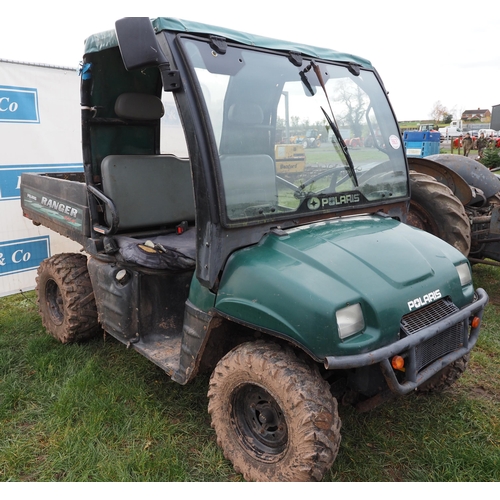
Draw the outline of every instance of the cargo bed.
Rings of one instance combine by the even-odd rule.
[[[30,219],[36,224],[41,224],[55,231],[60,234],[78,242],[85,246],[87,240],[90,236],[90,222],[87,190],[83,173],[67,172],[63,173],[45,173],[41,174],[27,173],[22,173],[21,182],[21,204],[24,216]]]

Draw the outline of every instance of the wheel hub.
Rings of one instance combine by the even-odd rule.
[[[276,419],[276,415],[271,408],[263,408],[260,412],[256,412],[257,418],[259,422],[263,425],[268,424],[266,425],[271,426],[275,423]]]
[[[238,433],[242,439],[243,443],[255,453],[275,456],[280,454],[285,450],[288,437],[288,431],[284,414],[276,400],[263,388],[253,385],[245,385],[237,391],[233,399],[232,416]]]
[[[407,224],[430,233],[436,235],[438,234],[436,225],[432,219],[423,207],[419,204],[412,200],[410,205],[410,209],[407,218]]]
[[[46,284],[46,294],[45,292],[48,307],[49,315],[52,322],[56,325],[61,325],[64,320],[63,305],[63,301],[62,296],[60,290],[58,286],[54,280],[48,280]]]

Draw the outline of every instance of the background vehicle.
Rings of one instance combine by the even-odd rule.
[[[438,132],[438,128],[436,125],[432,124],[422,124],[420,125],[419,126],[418,131]]]
[[[116,22],[116,30],[87,38],[82,70],[81,95],[84,174],[42,175],[22,174],[21,186],[23,211],[28,217],[81,243],[87,254],[61,254],[45,260],[39,268],[37,288],[40,311],[46,329],[61,342],[78,341],[98,333],[100,327],[162,368],[175,382],[186,384],[202,371],[211,371],[208,408],[220,447],[236,469],[249,480],[320,480],[334,461],[341,441],[337,399],[352,402],[363,412],[390,398],[415,391],[436,392],[450,386],[463,372],[479,334],[482,313],[488,299],[484,290],[473,288],[470,266],[464,255],[440,239],[406,225],[410,192],[407,164],[396,121],[379,77],[369,61],[329,50],[293,44],[169,18],[150,19],[128,18]],[[333,142],[321,147],[322,161],[310,150],[304,175],[288,180],[277,173],[276,130],[285,120],[288,107],[299,110],[302,123],[323,123],[334,131]],[[348,110],[345,95],[360,99],[365,112],[360,127],[371,135],[373,148],[349,151],[342,138],[339,122]],[[179,149],[178,124],[187,144],[186,158],[162,147]]]
[[[278,175],[283,176],[300,174],[304,172],[306,164],[306,155],[303,146],[299,144],[277,144],[275,147],[275,153],[276,171]]]
[[[413,158],[409,160],[412,184],[412,196],[409,219],[409,223],[441,238],[457,248],[474,263],[493,264],[489,259],[500,262],[500,179],[491,171],[473,158],[448,154],[438,154],[419,159]]]
[[[318,148],[321,144],[321,134],[315,129],[308,129],[304,135],[294,136],[291,138],[291,142],[295,144],[299,144],[303,146],[304,149],[311,148]]]
[[[463,130],[461,126],[453,125],[453,121],[449,126],[439,128],[439,131],[443,139],[447,139],[460,136],[461,135],[463,135]]]
[[[463,134],[463,129],[462,120],[453,120],[446,126],[438,129],[443,139],[449,139],[453,137],[458,137]]]
[[[497,137],[498,134],[497,131],[496,131],[492,129],[480,129],[478,132],[478,136],[480,136],[482,132],[486,138],[493,137]]]

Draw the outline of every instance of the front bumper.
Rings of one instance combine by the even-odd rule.
[[[477,342],[480,330],[480,322],[477,327],[469,329],[469,318],[474,315],[481,319],[489,298],[485,290],[478,288],[476,292],[477,298],[474,302],[439,321],[416,332],[392,344],[368,353],[341,357],[327,356],[324,361],[325,368],[329,370],[346,369],[352,369],[379,363],[389,388],[394,394],[403,395],[409,393],[448,365],[470,352]],[[455,325],[465,322],[463,341],[462,346],[435,360],[419,371],[415,361],[417,347],[444,332]],[[399,382],[391,365],[391,358],[396,355],[406,355],[408,361],[406,365],[405,382]]]

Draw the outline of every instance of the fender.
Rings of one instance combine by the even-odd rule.
[[[479,189],[483,192],[486,198],[489,198],[500,191],[500,179],[486,167],[474,159],[464,156],[448,154],[439,154],[426,157],[427,160],[438,163],[459,175],[468,185]]]
[[[446,185],[460,201],[465,206],[470,203],[473,198],[473,193],[467,181],[448,164],[441,164],[442,157],[449,156],[464,158],[457,155],[434,155],[424,158],[408,158],[409,169],[432,177],[442,184]]]

